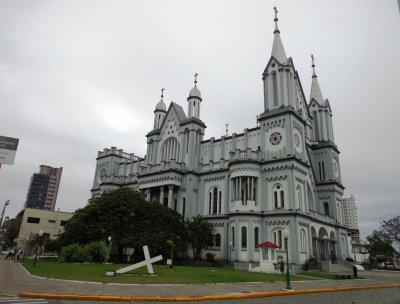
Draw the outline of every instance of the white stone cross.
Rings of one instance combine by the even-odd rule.
[[[141,262],[122,268],[116,271],[116,273],[125,273],[132,270],[145,266],[147,266],[148,273],[150,274],[154,274],[152,263],[154,263],[163,259],[162,255],[157,256],[152,258],[150,258],[149,250],[147,245],[146,245],[144,246],[143,247],[144,254],[145,256],[145,260]]]

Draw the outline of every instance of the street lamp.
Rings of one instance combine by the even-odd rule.
[[[287,262],[286,279],[286,285],[285,290],[292,290],[292,288],[290,282],[290,273],[289,269],[288,246],[289,231],[286,229],[284,230],[283,231],[283,237],[285,240],[286,249],[287,257]]]
[[[356,263],[356,254],[355,250],[356,242],[354,241],[352,241],[352,244],[351,242],[353,251],[354,262]]]
[[[110,258],[111,254],[111,243],[112,237],[110,236],[109,235],[107,239],[108,243],[108,247],[109,259],[110,262],[111,256]]]
[[[229,261],[231,265],[231,261],[232,249],[233,243],[231,240],[229,243]]]
[[[43,244],[41,239],[43,235],[43,230],[40,230],[38,234],[39,236],[38,241],[36,245],[34,258],[33,263],[33,267],[36,267],[37,260],[38,250],[39,245]]]
[[[328,260],[329,258],[328,242],[328,236],[326,235],[323,236],[324,244],[324,260]]]
[[[23,257],[22,261],[26,260],[25,259],[26,254],[27,246],[30,240],[30,236],[27,236],[25,240],[25,248],[23,253]]]
[[[10,201],[11,200],[8,200],[4,202],[4,206],[2,211],[0,223],[0,227],[2,227],[3,219],[5,211],[7,205],[9,205]]]

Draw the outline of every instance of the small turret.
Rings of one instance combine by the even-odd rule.
[[[194,76],[195,77],[194,86],[190,91],[189,93],[189,97],[187,98],[188,104],[188,117],[194,117],[200,119],[200,105],[202,100],[201,95],[201,93],[197,87],[197,78],[198,74],[196,72]]]
[[[158,102],[154,111],[155,114],[154,119],[154,124],[153,129],[157,129],[160,128],[166,114],[166,106],[163,100],[163,96],[164,88],[162,88],[161,91],[161,100]]]

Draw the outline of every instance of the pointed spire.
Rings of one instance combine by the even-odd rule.
[[[313,68],[312,83],[311,88],[310,101],[313,99],[317,101],[320,105],[324,105],[324,100],[319,84],[315,70],[314,56],[312,55],[311,54],[312,62],[312,70]]]
[[[280,32],[278,26],[278,19],[277,14],[278,12],[276,7],[274,7],[275,15],[274,21],[275,21],[274,39],[273,42],[272,53],[271,55],[275,57],[280,63],[283,63],[287,61],[287,57],[280,37]]]

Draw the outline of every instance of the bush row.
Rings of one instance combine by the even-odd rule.
[[[101,263],[106,261],[108,257],[107,249],[103,242],[93,242],[88,244],[84,246],[77,244],[73,244],[66,246],[62,248],[60,257],[63,262],[77,262],[81,263],[86,262],[97,263]]]

